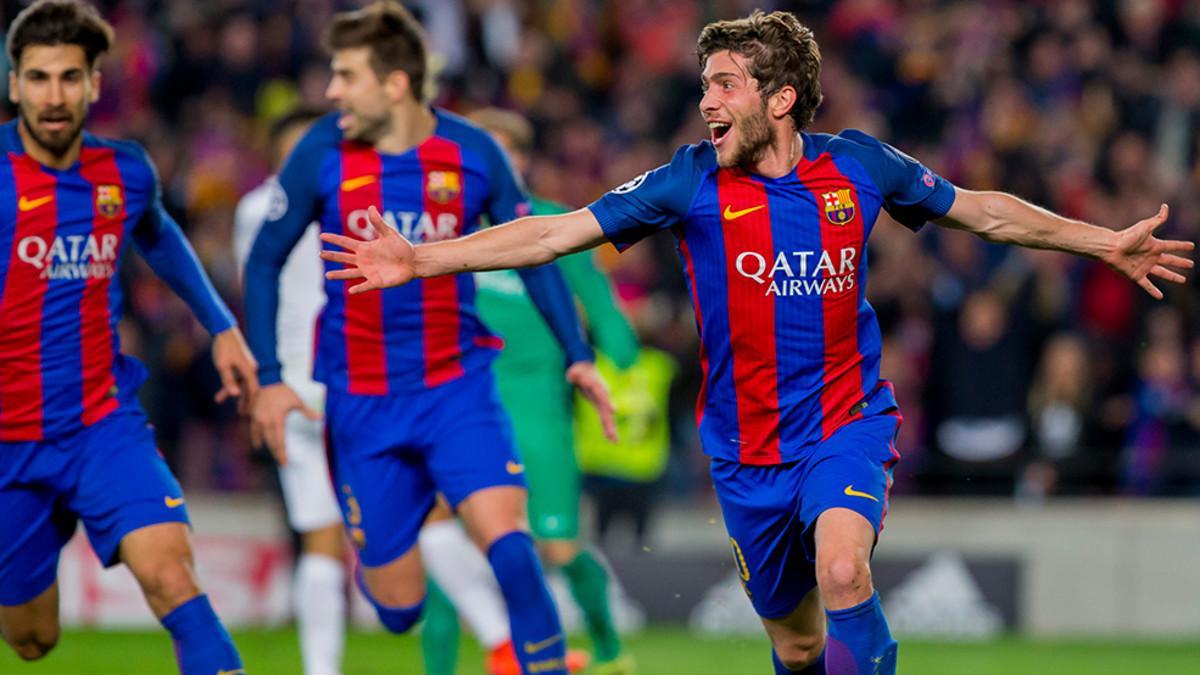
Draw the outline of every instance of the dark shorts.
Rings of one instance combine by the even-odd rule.
[[[901,420],[898,413],[882,414],[851,422],[814,448],[803,460],[768,466],[747,465],[713,458],[710,469],[728,532],[738,574],[757,613],[764,618],[780,618],[791,613],[816,585],[814,527],[818,517],[830,508],[843,507],[859,513],[873,525],[878,535],[886,515],[892,468],[899,458],[893,442]]]
[[[498,486],[524,486],[524,469],[517,458],[511,426],[499,402],[491,370],[482,368],[445,384],[417,392],[383,396],[357,395],[331,389],[327,392],[326,415],[330,470],[347,530],[358,549],[364,566],[379,567],[403,555],[416,544],[418,533],[439,492],[455,507],[475,491]]]
[[[118,547],[124,535],[146,526],[166,522],[189,522],[181,488],[157,450],[153,429],[137,404],[124,403],[121,408],[91,426],[54,441],[0,443],[0,605],[21,605],[37,597],[54,583],[60,551],[74,533],[80,519],[99,559],[108,567],[118,562]]]

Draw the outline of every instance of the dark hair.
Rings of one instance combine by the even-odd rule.
[[[267,131],[267,140],[271,161],[275,162],[279,160],[281,140],[286,132],[293,127],[299,125],[310,125],[323,116],[324,112],[316,107],[300,106],[291,110],[273,121]]]
[[[14,67],[19,69],[20,58],[25,47],[33,45],[78,45],[85,51],[89,69],[94,67],[98,57],[109,49],[114,35],[112,27],[100,15],[95,7],[80,0],[38,0],[17,15],[7,34],[7,48],[10,61]]]
[[[424,102],[426,94],[427,54],[420,25],[403,6],[390,0],[379,0],[361,9],[337,14],[324,33],[323,42],[329,51],[360,47],[369,47],[371,67],[381,80],[396,69],[408,74],[414,96],[418,102]]]
[[[790,113],[798,130],[803,130],[811,123],[822,100],[820,80],[821,56],[812,31],[790,13],[778,11],[767,14],[757,10],[746,18],[713,22],[705,26],[698,39],[697,50],[701,67],[712,54],[726,50],[748,59],[750,75],[757,81],[764,100],[786,86],[791,86],[797,91],[797,99]]]

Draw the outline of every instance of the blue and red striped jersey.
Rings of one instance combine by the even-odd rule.
[[[279,275],[285,260],[311,221],[319,221],[321,230],[367,240],[376,236],[367,218],[367,207],[375,205],[387,221],[414,243],[441,241],[469,234],[480,227],[482,216],[498,224],[529,213],[527,195],[499,147],[487,133],[454,114],[435,109],[435,134],[403,154],[379,153],[372,145],[343,138],[335,113],[320,119],[301,139],[281,170],[270,215],[254,242],[245,268],[248,341],[260,365],[260,382],[266,386],[280,381],[276,328]],[[327,301],[318,321],[313,377],[326,385],[356,394],[381,395],[436,386],[490,363],[503,342],[482,323],[475,309],[475,286],[472,274],[462,274],[420,280],[378,292],[349,295],[349,283],[325,281]],[[521,271],[523,279],[572,361],[592,358],[570,293],[557,267],[547,266]],[[341,267],[328,262],[327,269]]]
[[[26,154],[15,120],[0,127],[0,345],[0,441],[38,441],[60,437],[98,421],[132,398],[146,374],[139,362],[120,353],[117,325],[122,305],[121,285],[114,279],[126,241],[132,238],[153,269],[186,299],[206,328],[215,334],[234,325],[233,318],[212,287],[175,222],[162,208],[157,177],[143,149],[134,143],[103,140],[85,132],[79,161],[67,170],[48,169]]]
[[[612,190],[589,206],[610,240],[621,250],[657,230],[672,227],[694,305],[704,378],[696,408],[704,452],[726,460],[761,466],[793,461],[852,419],[881,413],[897,405],[889,384],[878,377],[882,341],[874,311],[865,297],[868,239],[881,208],[914,231],[930,219],[944,216],[954,201],[954,187],[909,156],[859,131],[847,130],[838,135],[803,134],[803,155],[794,172],[773,180],[735,168],[718,168],[714,147],[707,141],[680,149],[671,162]]]

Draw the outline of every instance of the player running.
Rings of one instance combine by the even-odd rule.
[[[523,467],[516,458],[508,421],[499,405],[489,367],[501,343],[475,315],[473,278],[461,275],[370,296],[348,296],[340,284],[326,283],[328,299],[317,330],[315,379],[326,386],[326,424],[334,478],[343,517],[362,564],[358,581],[388,630],[404,633],[419,619],[425,580],[416,543],[421,525],[440,491],[460,514],[476,543],[485,550],[506,601],[517,655],[526,671],[564,672],[564,638],[530,538],[521,528],[525,510]],[[525,196],[501,152],[487,134],[454,115],[429,107],[425,99],[426,53],[418,24],[397,2],[377,2],[361,10],[336,15],[326,34],[334,74],[327,91],[340,113],[323,118],[301,139],[279,175],[279,216],[264,225],[251,250],[245,273],[250,342],[260,358],[263,387],[254,403],[254,430],[285,464],[284,419],[291,410],[304,410],[304,404],[280,378],[276,353],[279,273],[288,255],[311,221],[319,220],[322,231],[355,237],[372,236],[366,207],[380,204],[397,224],[419,242],[458,237],[477,228],[482,214],[499,223],[529,212]],[[553,266],[527,271],[522,278],[566,352],[567,379],[596,402],[611,427],[611,409],[562,275]]]
[[[162,206],[157,176],[143,149],[134,143],[100,139],[82,130],[89,106],[99,98],[100,73],[95,64],[112,44],[113,30],[90,5],[74,0],[40,0],[19,13],[8,31],[9,95],[18,108],[18,119],[0,127],[0,248],[8,252],[0,263],[0,509],[0,627],[6,642],[25,660],[41,659],[53,648],[59,636],[57,570],[59,553],[82,520],[96,555],[107,567],[123,561],[139,583],[151,609],[173,638],[180,672],[187,674],[242,673],[240,656],[195,579],[184,496],[156,447],[153,430],[138,402],[137,391],[147,374],[139,362],[120,353],[117,327],[122,300],[117,268],[122,251],[131,240],[153,270],[184,299],[213,338],[213,358],[223,382],[215,400],[255,395],[255,364],[228,309],[217,295],[181,231]]]
[[[595,661],[588,673],[622,675],[634,672],[633,656],[622,652],[620,638],[612,619],[608,595],[608,571],[578,543],[581,474],[577,463],[572,426],[574,395],[561,375],[562,350],[536,310],[516,271],[499,271],[476,275],[478,312],[486,324],[505,339],[505,348],[494,364],[500,400],[511,418],[529,489],[529,519],[531,529],[546,562],[561,569],[582,612],[594,650]],[[558,262],[572,292],[586,311],[590,334],[598,348],[624,369],[635,361],[639,346],[634,332],[616,306],[608,279],[595,267],[590,252],[564,258]],[[422,633],[422,646],[429,675],[452,673],[458,649],[458,621],[454,607],[432,588]],[[509,157],[519,175],[526,173],[534,133],[529,122],[516,113],[492,107],[472,112],[467,118],[490,132]],[[567,208],[534,196],[531,200],[533,215],[567,213]],[[422,534],[422,550],[426,552],[426,534]]]
[[[699,108],[712,133],[708,141],[681,148],[668,164],[620,186],[582,210],[560,216],[525,218],[459,240],[415,246],[371,211],[371,222],[380,236],[369,243],[330,233],[321,236],[347,252],[324,251],[323,258],[348,265],[328,278],[362,280],[348,289],[354,298],[365,292],[449,273],[536,265],[610,241],[621,250],[659,229],[673,228],[695,307],[705,379],[696,409],[699,427],[741,579],[772,640],[776,673],[895,673],[897,651],[870,579],[869,560],[885,515],[892,467],[899,457],[892,442],[901,419],[890,384],[879,378],[880,334],[874,312],[865,299],[866,241],[881,209],[914,230],[927,221],[972,232],[989,241],[1064,251],[1103,260],[1157,298],[1163,297],[1151,277],[1182,283],[1192,242],[1158,240],[1152,233],[1168,217],[1165,204],[1156,215],[1117,232],[1060,217],[1006,194],[958,189],[905,154],[857,130],[831,135],[804,132],[820,103],[820,53],[811,31],[790,14],[754,12],[749,18],[707,24],[698,40],[704,94]]]

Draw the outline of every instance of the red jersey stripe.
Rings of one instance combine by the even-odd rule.
[[[863,245],[863,221],[857,189],[853,180],[841,173],[827,152],[811,162],[801,161],[796,173],[816,201],[816,209],[821,232],[822,278],[827,279],[854,274],[855,283],[839,286],[841,290],[822,293],[822,310],[825,348],[823,386],[821,394],[822,418],[822,440],[829,438],[840,427],[860,415],[860,411],[851,409],[864,398],[861,366],[863,358],[858,346],[859,272],[861,265]]]
[[[383,395],[388,393],[386,351],[383,330],[383,293],[377,292],[350,295],[349,290],[350,284],[343,284],[345,311],[343,331],[345,335],[346,361],[348,368],[348,389],[351,394],[366,395]],[[356,211],[365,212],[370,205],[382,210],[382,160],[371,146],[346,140],[341,147],[341,182],[339,186],[339,203],[342,223],[351,223],[351,215]],[[361,239],[374,236],[368,225],[358,232],[348,228],[342,233],[347,236]]]
[[[429,387],[440,385],[463,375],[462,359],[460,305],[457,274],[421,280],[422,296],[421,302],[425,375],[425,385]],[[459,146],[445,138],[434,136],[420,146],[417,151],[422,170],[424,209],[432,223],[432,231],[436,239],[458,238],[462,232],[464,215],[462,158]],[[425,241],[430,241],[427,231]]]
[[[87,279],[80,306],[82,342],[82,423],[90,426],[118,408],[113,371],[114,352],[112,327],[109,304],[111,276],[96,274]],[[125,214],[125,196],[124,185],[111,148],[86,147],[82,150],[80,171],[83,178],[93,185],[92,194],[94,212],[92,237],[98,250],[119,251],[124,228]]]
[[[48,246],[54,239],[57,226],[56,178],[42,170],[39,164],[27,155],[10,153],[16,193],[18,198],[16,226],[8,271],[0,301],[0,394],[0,441],[23,441],[40,440],[43,436],[43,400],[41,351],[43,308],[48,282],[41,274],[45,261],[27,262],[31,253],[36,256],[37,250],[22,243],[28,238],[36,237]]]
[[[697,426],[702,423],[707,403],[707,394],[709,370],[709,363],[708,356],[704,341],[702,311],[698,294],[694,260],[686,240],[684,227],[676,226],[676,236],[679,243],[679,249],[684,262],[684,271],[689,282],[697,329],[699,336],[699,355],[702,372],[701,386],[697,399],[695,414]]]
[[[737,260],[740,253],[754,252],[772,259],[774,252],[770,210],[765,187],[741,171],[718,170],[718,205],[722,212],[722,229],[725,248],[730,344],[733,357],[733,373],[740,447],[739,461],[746,464],[776,464],[780,462],[777,362],[775,331],[775,299],[766,294],[761,284],[737,272]]]

